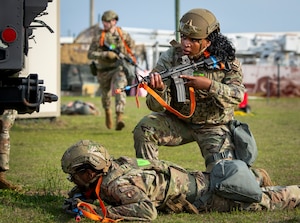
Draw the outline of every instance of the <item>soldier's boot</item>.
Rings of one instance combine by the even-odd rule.
[[[112,114],[111,109],[105,109],[105,119],[106,127],[109,129],[111,129],[113,124],[112,121]]]
[[[5,189],[16,190],[20,190],[21,188],[20,186],[12,184],[12,183],[5,179],[5,173],[6,172],[2,171],[0,173],[0,189]]]
[[[123,120],[122,121],[123,115],[123,113],[119,112],[117,112],[116,115],[116,130],[118,131],[122,130],[125,126],[125,124]]]
[[[257,169],[253,169],[254,173],[259,180],[260,181],[260,185],[261,187],[274,186],[274,184],[271,179],[269,175],[266,170],[265,170],[261,168],[255,168]]]

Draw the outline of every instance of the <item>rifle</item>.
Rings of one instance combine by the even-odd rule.
[[[82,211],[77,207],[77,206],[76,204],[73,208],[72,206],[72,211],[75,215],[75,219],[77,223],[78,222],[82,220],[81,219],[83,215]],[[79,193],[75,193],[77,194],[74,194],[73,199],[75,200],[77,198],[81,200],[84,200],[83,194]]]
[[[181,75],[186,75],[193,76],[193,72],[198,69],[200,68],[204,68],[212,70],[216,69],[221,70],[230,71],[231,69],[230,65],[228,62],[224,62],[226,63],[221,62],[221,59],[211,56],[208,57],[203,60],[196,62],[191,62],[188,57],[189,56],[183,56],[182,59],[182,64],[167,70],[158,73],[160,74],[163,81],[164,81],[170,78],[174,81],[176,87],[177,95],[177,101],[180,102],[184,102],[186,101],[185,92],[185,88],[184,84],[187,82],[184,79],[179,77]],[[145,82],[148,84],[150,83],[150,76],[145,76],[147,77],[142,77],[141,81],[138,81],[138,83],[130,86],[127,86],[121,89],[116,89],[116,93],[126,90],[126,91],[134,87],[137,87],[140,83]]]
[[[116,47],[114,44],[109,45],[107,42],[104,42],[103,46],[107,48],[109,50],[116,53],[119,57],[135,67],[140,69],[143,70],[143,69],[139,67],[135,61],[130,57],[124,54],[118,49]]]

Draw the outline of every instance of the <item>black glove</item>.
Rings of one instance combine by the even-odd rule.
[[[85,202],[90,204],[93,208],[94,209],[96,209],[96,206],[92,204],[93,202],[94,201],[90,199],[86,199],[81,193],[77,193],[72,196],[74,197],[69,198],[64,200],[64,204],[62,205],[62,209],[66,211],[66,212],[74,217],[81,217],[83,216],[82,212],[78,209],[77,204],[80,202]]]

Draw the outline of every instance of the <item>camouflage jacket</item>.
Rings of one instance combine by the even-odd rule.
[[[230,63],[231,71],[227,72],[219,70],[214,70],[200,69],[194,72],[194,74],[200,74],[212,80],[211,86],[209,90],[195,90],[196,104],[196,108],[192,117],[184,121],[196,124],[224,124],[233,119],[234,113],[234,109],[243,99],[245,88],[242,83],[243,76],[242,74],[241,65],[237,59]],[[182,54],[178,47],[172,47],[162,54],[153,70],[154,71],[163,71],[171,68],[172,67],[180,65]],[[174,108],[184,115],[188,115],[190,111],[190,105],[189,101],[185,103],[179,103],[175,100],[176,96],[176,91],[172,85],[170,80],[165,82],[166,88],[162,91],[155,91]],[[149,109],[153,111],[162,111],[165,109],[148,93],[146,102]],[[186,88],[186,98],[189,98],[189,93]],[[198,59],[202,60],[203,58]]]
[[[120,157],[119,159],[113,160],[112,165],[107,174],[103,178],[101,186],[100,195],[103,200],[107,205],[107,217],[114,219],[122,218],[126,220],[135,221],[133,220],[144,221],[153,220],[157,218],[157,210],[166,211],[166,202],[172,198],[187,194],[189,183],[188,172],[184,169],[168,161],[147,160],[124,157]],[[203,189],[203,191],[209,190],[207,184],[203,182],[203,185],[198,187]],[[96,199],[96,196],[92,196],[88,199]]]
[[[108,58],[108,53],[109,49],[100,46],[100,40],[102,32],[106,32],[105,33],[104,41],[110,45],[115,45],[116,49],[120,50],[120,52],[126,55],[128,55],[124,44],[118,32],[116,31],[113,33],[103,31],[105,30],[100,29],[99,33],[93,39],[88,51],[88,58],[92,60],[97,60],[97,68],[100,70],[108,70],[113,69],[121,65],[120,60],[112,59]],[[128,33],[120,28],[122,35],[123,38],[126,43],[131,50],[134,48],[135,44],[134,40],[131,37]]]

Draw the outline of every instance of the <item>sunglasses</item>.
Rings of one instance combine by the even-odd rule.
[[[69,182],[74,182],[74,179],[78,178],[80,176],[77,176],[83,174],[86,170],[86,168],[81,168],[77,170],[76,170],[74,174],[69,174],[69,177],[68,175],[67,180],[71,181]]]

